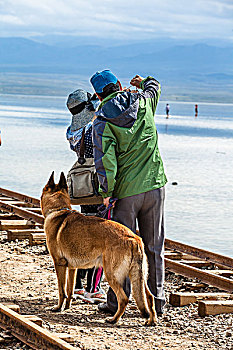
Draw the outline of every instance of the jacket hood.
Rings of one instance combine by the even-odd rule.
[[[136,120],[139,106],[139,93],[132,93],[124,91],[122,92],[118,92],[110,95],[110,99],[108,99],[105,103],[105,99],[101,104],[99,109],[96,113],[97,117],[105,120],[117,126],[130,128]]]

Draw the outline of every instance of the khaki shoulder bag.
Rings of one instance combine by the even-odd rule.
[[[80,156],[68,173],[67,178],[68,191],[71,199],[85,198],[89,197],[100,196],[98,192],[99,184],[94,162],[94,158],[85,158],[84,153],[85,155],[85,147],[84,143],[85,131],[85,127],[83,130],[80,147]]]

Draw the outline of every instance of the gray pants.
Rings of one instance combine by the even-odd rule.
[[[140,235],[144,243],[146,253],[149,265],[148,286],[155,299],[155,305],[157,313],[161,313],[165,304],[164,285],[164,233],[164,210],[165,188],[164,187],[144,193],[124,198],[117,201],[114,209],[113,210],[113,220],[118,222],[126,226],[136,233],[136,219],[138,220],[138,224]],[[107,294],[107,305],[111,311],[116,312],[118,305],[115,294],[110,287]],[[127,278],[124,283],[123,287],[126,294],[129,297],[131,291],[129,278]]]

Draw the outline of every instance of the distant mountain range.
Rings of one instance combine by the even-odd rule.
[[[145,43],[141,42],[132,44],[109,47],[103,47],[99,45],[88,45],[82,44],[78,46],[70,47],[62,47],[43,44],[38,42],[22,38],[0,38],[0,71],[13,71],[59,73],[91,74],[95,70],[102,69],[108,67],[115,71],[118,75],[125,76],[136,73],[147,74],[156,74],[164,78],[175,77],[183,79],[203,74],[210,77],[211,74],[217,74],[218,79],[232,79],[233,69],[233,51],[232,47],[225,47],[225,48],[210,46],[206,44],[182,45],[169,46],[164,49],[160,42],[157,46],[156,41]]]
[[[17,73],[37,73],[76,74],[84,76],[89,76],[97,70],[109,68],[121,78],[129,80],[134,74],[140,74],[143,76],[152,75],[169,85],[176,84],[190,85],[192,83],[211,86],[212,83],[223,86],[227,85],[231,89],[233,89],[233,49],[229,46],[224,47],[209,45],[205,43],[192,43],[186,42],[178,43],[173,40],[156,40],[145,42],[134,42],[125,44],[121,43],[114,43],[114,46],[109,43],[98,41],[94,44],[84,40],[79,41],[74,38],[68,38],[67,45],[65,45],[61,42],[54,42],[49,44],[23,38],[0,38],[0,73],[12,72]]]

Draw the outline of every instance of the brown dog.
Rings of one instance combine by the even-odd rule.
[[[103,266],[105,277],[117,296],[118,305],[118,309],[114,316],[106,321],[112,323],[116,323],[123,314],[128,303],[128,299],[122,287],[125,278],[129,276],[132,285],[133,293],[135,299],[142,316],[148,319],[146,325],[152,325],[156,320],[156,315],[154,305],[154,298],[148,289],[146,280],[147,274],[147,260],[144,251],[144,247],[141,238],[133,233],[130,229],[116,222],[92,216],[84,216],[77,211],[72,209],[70,203],[65,176],[62,171],[58,185],[54,183],[54,174],[53,172],[47,184],[44,188],[41,198],[41,204],[42,212],[45,218],[44,228],[46,233],[47,246],[53,259],[57,276],[59,293],[59,301],[57,306],[53,311],[60,311],[66,298],[65,309],[69,308],[71,304],[77,268],[81,269],[85,269],[100,265]]]

